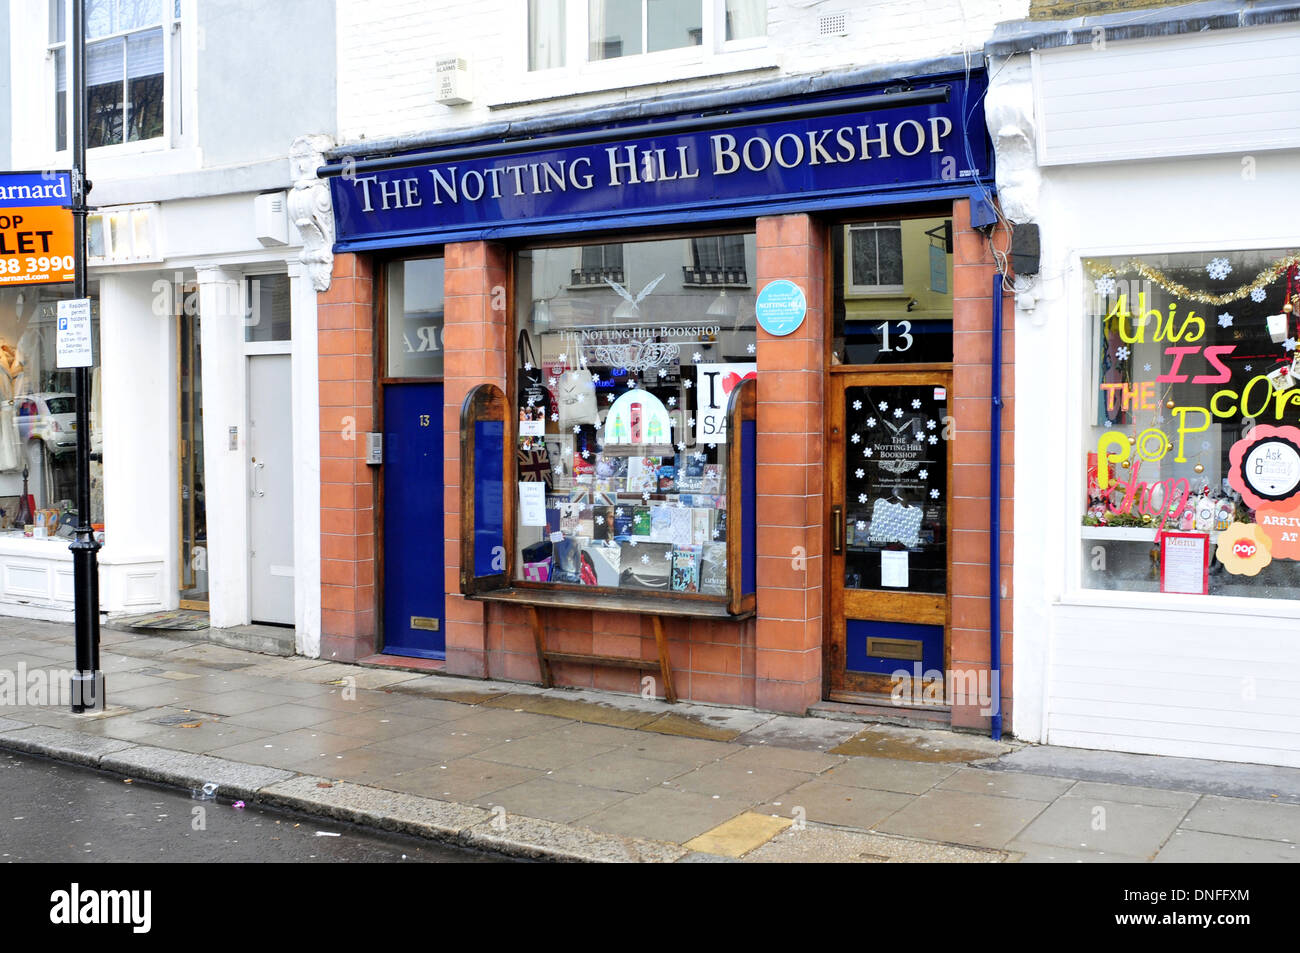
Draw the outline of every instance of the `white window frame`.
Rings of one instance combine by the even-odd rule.
[[[197,23],[194,0],[160,0],[162,12],[164,90],[163,95],[163,133],[156,137],[88,148],[88,156],[107,158],[132,156],[189,146],[195,142],[193,116],[193,84],[185,64],[194,62],[196,29],[185,29],[183,25]],[[50,4],[45,4],[44,24],[46,71],[45,84],[48,124],[48,149],[62,165],[70,163],[72,134],[71,69],[71,41],[72,19],[71,0],[59,0],[65,7],[66,38],[60,43],[49,43],[50,27],[49,20]],[[59,49],[65,50],[65,67],[69,73],[65,87],[69,93],[66,108],[65,149],[56,149],[57,60],[54,52]],[[144,30],[131,30],[95,38],[93,42],[138,33]]]
[[[863,296],[898,296],[904,293],[905,283],[877,285],[861,285],[852,283],[853,273],[853,234],[855,230],[868,230],[877,232],[888,229],[898,231],[901,245],[902,230],[901,221],[890,220],[883,222],[867,222],[851,223],[845,226],[844,256],[845,284],[848,294]]]

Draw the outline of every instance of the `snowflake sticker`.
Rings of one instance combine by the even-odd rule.
[[[866,521],[858,520],[855,524],[855,528],[859,531],[865,531],[867,526]]]
[[[932,419],[927,420],[927,429],[934,430],[937,425],[936,421]]]
[[[856,444],[860,442],[861,438],[859,434],[855,433],[852,434],[850,439],[852,443]]]
[[[1233,326],[1233,316],[1229,312],[1225,312],[1218,316],[1218,325],[1223,328],[1227,328]]]
[[[756,346],[753,342],[747,345],[747,352],[750,354],[756,354]]]
[[[913,409],[920,409],[921,405],[921,401],[918,399],[914,399],[911,405]]]
[[[703,462],[707,459],[705,453],[701,452],[697,452],[694,456],[697,462]]]
[[[719,528],[714,528],[712,535],[714,539],[719,539],[721,531]]]
[[[693,355],[693,361],[699,363],[702,359],[702,354],[699,352],[695,352]]]
[[[615,401],[615,397],[612,393],[607,395],[607,402],[611,403]]]
[[[888,411],[889,407],[887,402],[883,401],[879,403],[878,408],[882,413]]]
[[[872,457],[874,453],[873,448],[869,447],[864,448],[863,456],[868,458]]]
[[[602,514],[595,517],[595,521],[596,525],[603,526],[605,522],[605,518]]]
[[[1223,280],[1230,274],[1233,269],[1227,258],[1220,257],[1216,257],[1209,262],[1206,266],[1207,273],[1213,280]]]
[[[672,556],[671,550],[666,550],[663,554],[665,560],[671,560]]]
[[[562,354],[557,357],[557,363],[562,365],[567,363],[567,355]]]
[[[861,504],[865,504],[868,498],[866,493],[861,493],[858,498],[858,502]]]
[[[686,446],[684,442],[678,442],[676,445],[678,451],[684,451]]]
[[[918,473],[919,478],[923,480],[928,479],[928,470],[922,469]]]
[[[636,382],[630,378],[626,383],[626,387],[630,389],[636,387]]]
[[[1295,350],[1297,345],[1297,339],[1293,337],[1288,337],[1283,343],[1284,350],[1290,352]]]
[[[634,548],[638,545],[638,540],[634,537],[629,539],[629,545]]]
[[[619,518],[623,517],[625,515],[625,511],[623,507],[617,507],[615,510],[615,516]]]
[[[683,386],[687,389],[690,389],[692,386],[692,381],[688,379],[683,382]]]
[[[563,472],[562,463],[557,462],[553,465],[552,469],[555,474],[562,474]]]
[[[1262,303],[1266,297],[1266,291],[1262,288],[1257,288],[1251,291],[1250,296],[1251,300],[1256,303]]]
[[[864,477],[865,472],[862,468],[858,468],[855,472],[855,477],[859,479]]]
[[[940,491],[937,489],[932,489],[930,492],[930,498],[936,500],[940,498]]]
[[[1248,372],[1252,371],[1253,370],[1253,366],[1249,364],[1248,364],[1244,366],[1244,370]]]
[[[663,368],[658,368],[658,377],[662,379],[667,377],[668,373],[667,369]]]
[[[548,379],[549,386],[554,388],[557,384],[557,378],[551,375]]]
[[[575,424],[573,427],[573,433],[575,434],[579,434],[581,429],[580,426]]]
[[[1117,361],[1126,361],[1130,355],[1130,351],[1126,346],[1122,346],[1117,349],[1115,356]]]
[[[533,369],[533,365],[529,362],[525,362],[524,367],[525,371],[530,371]]]
[[[901,418],[903,415],[903,410],[900,406],[900,408],[896,408],[893,412],[893,416],[896,418]]]
[[[667,400],[667,404],[670,408],[676,406],[676,396],[669,396]]]
[[[937,435],[930,435],[927,442],[931,445],[937,444],[938,440]]]
[[[589,459],[591,454],[589,450],[585,449],[582,452],[582,457],[585,459]]]
[[[712,450],[716,449],[716,443],[710,443],[707,446],[708,450]]]
[[[650,497],[649,491],[643,491],[642,496],[643,501],[649,501]]]
[[[1096,293],[1103,296],[1107,296],[1114,293],[1116,289],[1116,283],[1114,277],[1110,276],[1105,276],[1095,280],[1095,289]]]
[[[647,565],[650,563],[650,558],[648,554],[643,554],[641,557],[642,564]]]
[[[862,410],[862,404],[861,400],[855,400],[852,405],[854,410]]]
[[[1144,371],[1149,372],[1152,370],[1152,366],[1149,362],[1144,364]]]
[[[870,416],[866,421],[866,426],[869,428],[874,428],[877,424],[876,418]]]
[[[1201,450],[1208,450],[1212,447],[1210,441],[1202,441],[1201,446]]]
[[[688,421],[688,426],[691,428],[695,428],[696,424],[696,419],[692,417]]]

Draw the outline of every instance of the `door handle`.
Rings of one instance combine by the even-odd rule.
[[[831,531],[832,553],[837,556],[844,553],[844,530],[843,505],[837,504],[831,507]]]
[[[264,497],[264,492],[258,487],[258,472],[264,467],[264,463],[261,463],[254,460],[252,463],[252,482],[251,495],[258,497]]]

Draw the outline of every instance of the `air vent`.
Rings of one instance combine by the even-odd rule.
[[[847,16],[843,13],[820,15],[818,21],[818,31],[820,36],[847,36]]]

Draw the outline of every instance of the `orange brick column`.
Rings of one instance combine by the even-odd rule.
[[[825,230],[806,215],[788,215],[757,220],[758,288],[775,279],[788,279],[803,289],[809,308],[804,323],[789,336],[777,338],[758,328],[757,455],[757,610],[754,705],[761,709],[801,713],[821,698],[823,641],[822,528],[824,401],[823,379],[825,322],[824,303]]]
[[[955,508],[952,552],[951,679],[959,694],[953,701],[952,726],[989,728],[987,711],[994,692],[990,675],[989,584],[990,523],[989,516],[991,428],[992,287],[996,268],[985,237],[970,228],[969,202],[954,202],[954,421],[952,504]],[[999,690],[1005,727],[1009,727],[1012,677],[1012,570],[1014,442],[1014,299],[1007,294],[1003,307],[1003,400],[1001,448],[1001,578],[1002,678]],[[999,230],[994,239],[1000,248],[1006,246],[1006,235]],[[971,689],[961,698],[962,688],[968,684]]]
[[[506,390],[507,350],[506,335],[507,253],[502,246],[480,241],[447,245],[445,249],[444,374],[444,490],[445,500],[444,545],[447,672],[484,678],[489,675],[487,655],[487,615],[484,605],[459,596],[461,560],[460,510],[460,412],[465,397],[474,386],[488,382]],[[513,495],[506,494],[507,506],[513,502]]]
[[[375,391],[373,343],[374,283],[370,259],[349,254],[335,255],[331,287],[318,295],[318,317],[321,483],[321,579],[322,585],[321,658],[351,661],[374,653],[377,635],[375,574],[374,473],[364,462],[364,434],[373,428]]]

